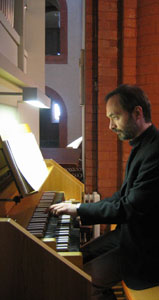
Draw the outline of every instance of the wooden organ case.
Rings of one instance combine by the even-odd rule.
[[[0,232],[1,236],[0,259],[1,276],[0,283],[2,299],[9,300],[19,299],[28,300],[36,299],[41,300],[67,300],[78,299],[87,300],[91,299],[90,295],[91,285],[91,277],[82,270],[82,256],[80,252],[56,252],[56,239],[52,238],[45,238],[39,239],[28,231],[27,227],[44,191],[64,192],[65,200],[72,199],[77,199],[82,202],[82,194],[84,191],[84,185],[78,180],[53,160],[46,160],[46,164],[48,169],[48,175],[46,179],[43,183],[39,191],[21,198],[20,203],[0,201]],[[12,199],[19,193],[14,180],[8,182],[6,187],[0,190],[0,199]]]

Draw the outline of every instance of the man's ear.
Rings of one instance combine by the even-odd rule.
[[[143,110],[141,106],[136,106],[134,109],[133,113],[135,118],[138,119],[142,118],[143,116]]]

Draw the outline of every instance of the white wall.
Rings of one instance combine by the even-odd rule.
[[[18,84],[19,88],[22,86],[35,86],[40,88],[44,93],[45,89],[45,0],[27,0],[27,9],[25,13],[25,33],[23,37],[24,39],[24,46],[27,51],[27,68],[27,73],[24,77],[24,73],[17,67],[18,55],[17,45],[20,38],[14,29],[10,25],[1,12],[0,13],[0,58],[1,58],[0,62],[3,62],[2,66],[0,64],[0,91],[5,92],[7,91],[12,92],[19,92],[17,85]],[[6,121],[8,122],[12,120],[12,122],[17,121],[21,123],[28,123],[39,144],[39,109],[32,107],[27,104],[21,103],[17,104],[15,100],[9,99],[13,96],[9,96],[6,100],[0,99],[1,106],[0,107],[0,120]],[[4,69],[8,75],[5,79],[3,79],[4,73],[1,69]],[[5,114],[5,109],[7,118],[2,118]],[[9,83],[13,80],[12,84]],[[1,24],[3,21],[3,27]],[[11,105],[11,108],[7,105]],[[5,128],[5,121],[4,126]]]
[[[9,129],[14,127],[13,126],[19,123],[19,117],[17,113],[17,109],[14,107],[9,106],[1,104],[0,105],[0,135],[2,134],[6,134],[4,133],[11,130]]]
[[[27,123],[34,134],[38,144],[39,142],[39,136],[37,130],[36,132],[36,128],[39,128],[39,119],[38,108],[33,108],[29,105],[24,103],[20,104],[22,103],[18,104],[18,108],[7,105],[0,104],[0,135],[4,133],[5,136],[6,132],[9,132],[13,130],[14,133],[14,127],[18,124],[23,124]]]
[[[33,132],[35,136],[37,143],[40,144],[39,139],[39,109],[30,105],[26,103],[19,103],[18,106],[18,110],[20,123],[27,123],[29,126],[31,130],[31,132]]]
[[[0,48],[0,53],[5,56],[8,60],[16,66],[18,66],[18,48],[20,40],[20,38],[19,36],[14,29],[6,19],[2,12],[0,10],[0,39],[1,43]],[[6,41],[4,42],[1,41]]]
[[[27,75],[33,79],[33,81],[37,82],[42,91],[45,91],[45,1],[43,0],[27,0],[27,7],[26,16],[25,39],[26,39],[25,48],[26,49],[28,54],[27,65]]]
[[[82,46],[82,0],[67,0],[68,18],[68,64],[45,64],[46,83],[46,87],[47,86],[55,90],[63,99],[65,103],[67,109],[68,119],[68,144],[82,135],[82,110],[80,104],[80,70],[79,65],[80,53]]]

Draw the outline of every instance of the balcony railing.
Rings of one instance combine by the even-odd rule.
[[[12,27],[14,27],[14,0],[0,0],[0,11],[2,11],[6,18],[8,20]]]

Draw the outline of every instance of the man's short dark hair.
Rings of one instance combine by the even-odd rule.
[[[151,122],[151,105],[149,100],[147,96],[143,90],[137,86],[135,85],[121,84],[123,85],[120,85],[115,89],[106,95],[105,100],[107,103],[109,99],[109,98],[115,95],[119,95],[119,98],[120,104],[124,110],[130,113],[131,114],[136,106],[141,106],[143,111],[143,115],[146,123]]]

